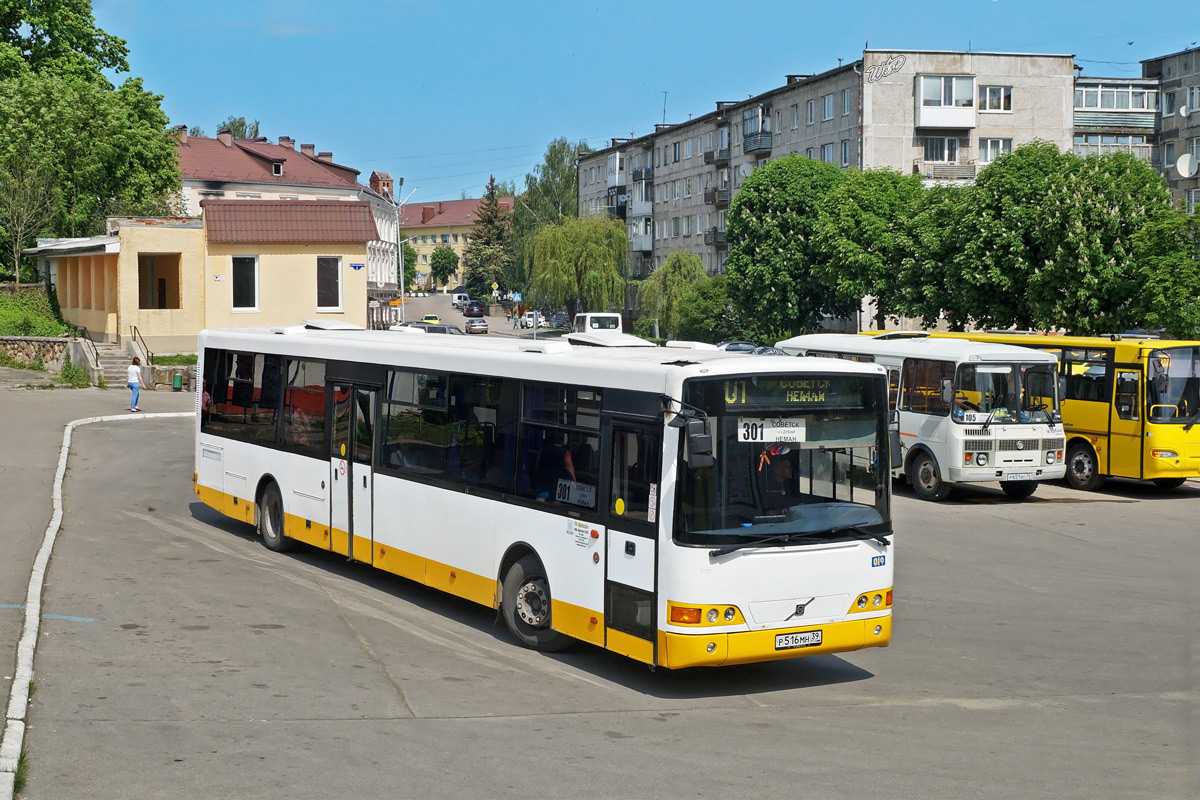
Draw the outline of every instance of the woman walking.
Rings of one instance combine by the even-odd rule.
[[[140,392],[141,378],[140,358],[134,357],[131,364],[127,367],[127,386],[132,392],[130,412],[140,412],[138,405]]]

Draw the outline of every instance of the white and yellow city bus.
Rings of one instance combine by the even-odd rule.
[[[779,342],[777,346],[792,354],[849,359],[877,363],[889,372],[890,395],[900,455],[893,464],[895,477],[907,477],[919,497],[936,501],[946,499],[953,483],[998,481],[1007,496],[1021,500],[1033,494],[1041,480],[1061,479],[1066,471],[1064,456],[1065,439],[1058,412],[1057,361],[1053,355],[1013,346],[931,338],[922,333],[869,335],[829,334],[802,335]]]
[[[673,668],[755,662],[889,645],[893,575],[889,478],[886,382],[879,366],[777,356],[749,356],[685,347],[577,348],[561,341],[461,341],[459,337],[407,336],[396,332],[315,330],[300,328],[213,330],[200,334],[202,390],[196,430],[195,492],[204,503],[231,517],[256,525],[267,547],[279,551],[299,541],[497,609],[522,644],[552,651],[579,639],[652,665]]]

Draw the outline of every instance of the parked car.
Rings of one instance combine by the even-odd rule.
[[[562,312],[556,313],[551,317],[551,327],[556,328],[561,328],[565,329],[570,327],[570,317],[565,313]]]
[[[484,316],[484,307],[481,301],[473,300],[463,306],[463,314],[467,317],[480,317]]]
[[[743,341],[724,341],[717,344],[717,349],[735,352],[742,352],[751,353],[755,351],[757,346],[752,343]]]
[[[461,308],[472,302],[473,302],[465,292],[461,292],[452,294],[452,307],[457,308]]]
[[[463,335],[463,331],[455,325],[441,323],[437,324],[433,324],[422,321],[415,323],[407,323],[412,326],[421,328],[427,333],[435,333],[457,335]]]
[[[786,351],[776,346],[761,346],[756,348],[752,351],[754,354],[765,355],[792,355]]]
[[[522,316],[520,320],[520,328],[541,328],[548,327],[549,323],[540,311],[527,311]]]
[[[428,324],[440,324],[441,321],[439,315],[435,314],[427,314],[423,316],[421,321]]]
[[[467,320],[465,324],[466,334],[478,333],[488,334],[488,322],[481,317],[474,317]]]

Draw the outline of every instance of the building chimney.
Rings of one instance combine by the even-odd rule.
[[[425,224],[436,215],[436,209],[432,206],[423,206],[421,218],[422,220],[422,224]]]
[[[332,159],[333,153],[328,151],[324,151],[317,154],[317,159],[327,162],[332,162],[333,158]]]
[[[174,127],[176,141],[180,144],[188,144],[188,125],[179,125]]]
[[[217,139],[227,147],[232,147],[232,137],[230,129],[227,127],[223,127],[217,130]]]
[[[315,156],[315,145],[302,143],[300,146],[300,152],[305,155],[312,157]]]
[[[442,202],[438,202],[437,207],[437,213],[440,214],[444,213],[444,203]]]
[[[295,150],[295,140],[288,136],[280,136],[278,140],[278,145],[291,149]]]

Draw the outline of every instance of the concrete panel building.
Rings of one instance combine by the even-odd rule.
[[[1162,156],[1161,165],[1173,197],[1189,213],[1196,213],[1200,206],[1200,154],[1200,47],[1142,61],[1143,77],[1158,82],[1161,95],[1158,138]]]

